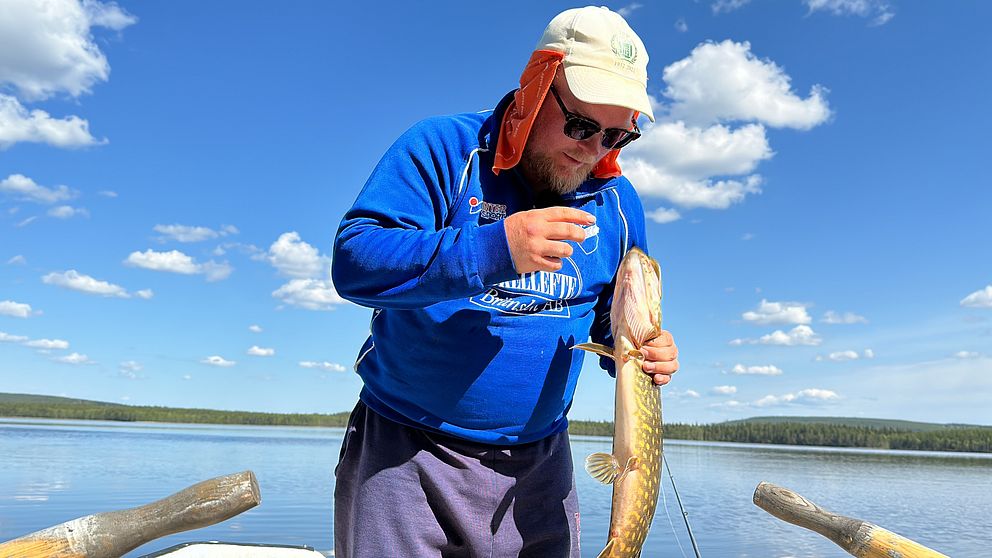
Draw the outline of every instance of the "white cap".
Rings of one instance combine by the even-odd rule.
[[[648,56],[643,43],[621,16],[605,7],[589,7],[566,10],[555,17],[549,24],[535,50],[551,50],[564,53],[562,65],[568,86],[577,99],[587,103],[620,106],[637,111],[655,121],[646,89]]]

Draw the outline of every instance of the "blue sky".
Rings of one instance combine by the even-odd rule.
[[[346,4],[298,0],[275,9],[271,3],[6,0],[0,12],[0,391],[48,394],[138,404],[288,412],[336,412],[351,409],[361,385],[350,367],[366,334],[370,311],[337,298],[327,274],[335,228],[381,154],[402,131],[424,116],[489,109],[512,88],[548,20],[571,4],[509,1],[496,10],[484,3]],[[842,415],[992,424],[992,218],[987,162],[991,43],[983,38],[992,7],[982,2],[937,3],[865,0],[683,1],[609,5],[623,12],[650,52],[649,87],[659,119],[620,159],[645,202],[650,250],[663,267],[665,324],[680,345],[682,369],[664,393],[666,421],[710,422],[759,415]],[[570,416],[583,419],[612,418],[612,384],[589,357]]]

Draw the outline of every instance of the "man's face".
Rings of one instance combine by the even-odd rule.
[[[520,162],[522,174],[537,191],[550,190],[560,194],[571,193],[586,180],[595,164],[610,151],[602,146],[602,133],[596,134],[584,140],[574,140],[564,134],[565,116],[549,90],[535,121]],[[630,129],[633,110],[622,107],[584,103],[573,96],[563,75],[560,71],[554,78],[554,86],[568,110],[595,121],[603,128],[612,127]]]

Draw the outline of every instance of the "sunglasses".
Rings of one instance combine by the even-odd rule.
[[[622,148],[641,136],[636,123],[632,120],[633,130],[627,130],[619,128],[603,128],[595,121],[570,111],[565,106],[553,85],[549,88],[565,117],[564,134],[570,138],[579,141],[587,139],[602,131],[603,136],[601,142],[602,146],[610,150]]]

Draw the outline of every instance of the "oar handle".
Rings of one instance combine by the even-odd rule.
[[[0,558],[116,558],[150,541],[167,535],[211,525],[225,520],[258,505],[261,500],[257,481],[253,472],[246,471],[201,482],[161,500],[135,508],[89,515],[0,544]]]
[[[753,497],[753,502],[762,509],[784,521],[817,532],[831,540],[853,556],[860,558],[949,558],[944,555],[899,535],[867,522],[833,513],[822,508],[792,490],[762,481],[756,488]]]

